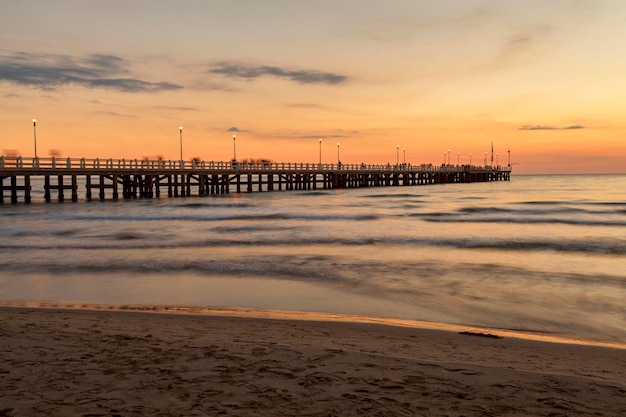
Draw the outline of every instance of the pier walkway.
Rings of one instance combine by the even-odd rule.
[[[43,200],[50,202],[54,195],[58,201],[78,201],[80,188],[84,190],[85,199],[111,200],[145,198],[201,196],[245,192],[350,188],[482,182],[510,180],[511,167],[492,166],[448,165],[439,166],[402,164],[396,165],[286,163],[263,162],[257,163],[236,162],[149,160],[53,158],[29,158],[0,156],[0,204],[7,196],[14,205],[22,198],[22,202],[31,203],[34,194],[40,195],[43,190]]]

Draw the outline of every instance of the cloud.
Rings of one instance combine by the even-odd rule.
[[[533,42],[533,40],[526,34],[517,34],[510,36],[506,42],[507,49],[508,48],[516,48],[525,47]]]
[[[111,55],[90,55],[83,57],[78,57],[63,55],[56,55],[21,53],[16,53],[12,55],[0,55],[0,81],[21,85],[34,87],[46,90],[51,90],[64,85],[78,85],[83,87],[108,89],[124,92],[154,92],[179,89],[183,87],[167,82],[150,82],[132,77],[128,68],[128,62],[119,57]]]
[[[252,66],[240,65],[229,63],[221,63],[214,68],[209,70],[210,73],[223,75],[231,78],[248,79],[250,80],[260,78],[264,76],[271,76],[289,80],[301,84],[325,84],[334,85],[341,84],[347,81],[347,77],[342,75],[312,70],[288,70],[273,66]]]
[[[579,125],[575,125],[564,127],[561,128],[557,127],[538,125],[526,125],[521,127],[517,130],[566,130],[585,129],[585,126]]]
[[[151,109],[170,111],[186,111],[195,112],[200,111],[200,108],[195,107],[179,106],[152,106]]]
[[[321,138],[322,139],[331,139],[342,138],[351,137],[348,135],[344,135],[337,134],[333,135],[320,135],[318,136],[314,135],[309,135],[299,137],[302,139],[317,139]]]
[[[242,130],[236,127],[232,127],[228,129],[227,128],[227,132],[246,132],[246,130]]]
[[[559,129],[554,127],[549,126],[535,125],[526,125],[521,127],[520,126],[519,130],[554,130]]]
[[[128,114],[123,114],[115,112],[109,111],[94,111],[93,114],[98,114],[108,116],[118,117],[129,118],[135,118],[136,116]]]

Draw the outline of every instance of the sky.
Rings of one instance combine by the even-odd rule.
[[[154,0],[0,0],[0,153],[33,157],[36,138],[38,157],[180,159],[181,131],[183,159],[199,158],[208,161],[230,161],[235,150],[238,159],[266,159],[278,162],[319,162],[321,152],[322,163],[431,163],[490,164],[493,143],[494,164],[511,165],[514,173],[626,173],[626,81],[626,1],[620,0],[380,0],[180,0],[174,1]],[[37,119],[36,132],[31,119]]]

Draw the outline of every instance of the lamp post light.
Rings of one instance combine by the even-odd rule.
[[[396,146],[397,153],[396,151],[397,157],[396,165],[399,165],[399,145]]]
[[[340,143],[337,143],[337,153],[338,167],[341,164],[340,159]]]
[[[506,152],[508,152],[508,167],[511,167],[511,156],[510,149]]]
[[[403,164],[406,165],[406,148],[403,148]]]
[[[319,164],[321,168],[322,162],[322,138],[319,138]]]
[[[233,161],[236,161],[236,135],[233,135]]]
[[[36,119],[32,119],[33,124],[34,142],[34,150],[35,158],[37,158],[37,149],[36,132]]]
[[[183,126],[179,127],[179,135],[180,153],[180,161],[183,161],[183,146],[182,144],[183,138],[182,134],[183,130]]]
[[[449,148],[447,152],[448,160],[448,165],[450,165],[450,150]]]

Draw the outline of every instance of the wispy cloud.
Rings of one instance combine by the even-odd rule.
[[[200,111],[200,108],[195,107],[177,106],[152,106],[151,108],[156,110],[175,111],[184,111],[195,112]]]
[[[291,139],[299,140],[304,139],[304,140],[317,139],[327,140],[347,138],[353,137],[361,132],[356,130],[334,129],[334,130],[325,132],[327,133],[310,134],[310,132],[293,132],[290,136]]]
[[[558,128],[550,126],[536,125],[526,125],[521,127],[520,126],[519,130],[557,130]]]
[[[541,125],[526,125],[521,127],[517,130],[568,130],[581,129],[585,129],[585,126],[579,125],[575,125],[564,127],[557,127]]]
[[[136,116],[128,114],[123,114],[115,112],[109,111],[94,111],[93,114],[97,114],[101,115],[117,117],[128,118],[135,118]]]
[[[343,138],[350,137],[350,135],[335,134],[333,135],[310,135],[302,136],[299,138],[304,139],[320,139],[318,138],[325,139],[330,139]]]
[[[63,55],[20,53],[15,53],[11,55],[0,55],[0,82],[5,82],[48,90],[67,85],[78,85],[83,87],[109,89],[124,92],[154,92],[179,89],[183,87],[167,82],[151,82],[132,77],[128,69],[129,63],[122,58],[112,55],[90,55],[82,57]]]
[[[301,84],[325,84],[334,85],[341,84],[347,81],[347,76],[325,72],[310,70],[290,70],[272,66],[255,66],[241,65],[230,63],[221,63],[209,70],[210,73],[222,75],[233,78],[252,80],[266,76],[271,76],[289,80]]]
[[[227,128],[227,132],[248,132],[245,130],[243,130],[233,126],[234,127],[232,127],[228,129]]]

